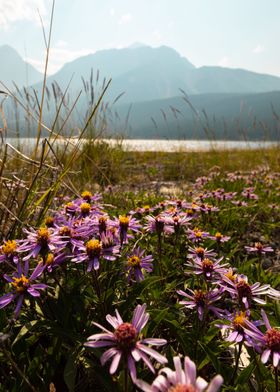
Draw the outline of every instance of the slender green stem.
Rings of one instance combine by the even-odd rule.
[[[274,366],[275,376],[275,392],[279,392],[279,383],[278,370],[278,366],[276,366],[275,368]]]
[[[231,383],[234,383],[234,380],[237,373],[238,369],[239,362],[242,350],[243,341],[242,340],[239,344],[238,351],[236,359],[235,367],[234,372],[232,376]]]

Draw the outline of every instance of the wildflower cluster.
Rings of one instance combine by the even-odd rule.
[[[98,390],[117,390],[117,384],[125,391],[136,387],[143,391],[154,392],[202,391],[215,392],[224,387],[235,388],[240,386],[238,376],[241,372],[240,355],[245,352],[250,360],[267,365],[267,369],[279,367],[280,357],[280,332],[277,327],[277,314],[273,311],[280,297],[278,275],[262,269],[264,257],[274,257],[277,250],[262,233],[260,239],[246,236],[249,224],[244,217],[259,206],[263,197],[252,174],[230,173],[220,179],[220,173],[212,173],[207,177],[198,179],[190,193],[179,199],[156,200],[152,205],[144,204],[128,210],[104,203],[101,195],[85,191],[77,198],[65,198],[62,205],[53,209],[39,227],[23,228],[21,238],[6,239],[0,246],[0,264],[2,280],[0,307],[3,316],[0,321],[3,332],[11,340],[14,349],[20,361],[24,359],[28,362],[27,376],[32,384],[41,383],[44,378],[33,371],[32,356],[42,356],[46,369],[42,373],[50,382],[59,383],[56,370],[64,367],[63,382],[70,389],[86,380],[81,390],[91,390],[93,385],[98,385]],[[274,173],[263,183],[274,197],[275,184],[280,178]],[[237,345],[239,354],[232,359],[232,345]],[[252,369],[247,376],[257,379]],[[267,172],[262,172],[263,179],[267,178]],[[271,379],[262,381],[271,385]],[[3,372],[10,370],[5,364]],[[219,358],[227,358],[224,364]]]

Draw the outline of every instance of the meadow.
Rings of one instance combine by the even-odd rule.
[[[279,391],[280,332],[278,328],[280,319],[279,210],[279,148],[253,151],[225,151],[160,153],[126,152],[121,145],[113,148],[97,140],[91,140],[85,145],[58,151],[48,139],[39,140],[38,149],[28,156],[8,145],[1,145],[0,230],[1,240],[0,253],[1,283],[0,310],[1,338],[0,363],[0,391],[166,391],[172,392],[219,391]]]

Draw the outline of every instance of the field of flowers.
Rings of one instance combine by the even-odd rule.
[[[177,392],[224,391],[279,391],[280,337],[279,323],[280,319],[280,263],[279,259],[280,223],[279,199],[280,191],[280,174],[263,167],[253,171],[220,173],[218,169],[211,170],[208,176],[199,177],[181,196],[164,198],[154,193],[117,194],[112,187],[99,194],[84,190],[77,198],[61,195],[56,197],[40,227],[25,226],[18,238],[6,238],[0,247],[1,291],[0,302],[0,390],[13,392],[22,391],[125,391]]]

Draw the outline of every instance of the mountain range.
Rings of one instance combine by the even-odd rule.
[[[122,97],[115,102],[113,110],[117,112],[118,130],[126,131],[126,137],[155,137],[182,138],[205,137],[205,132],[214,132],[217,138],[227,137],[233,139],[240,138],[245,129],[250,130],[249,137],[254,139],[263,137],[263,130],[269,128],[270,132],[269,137],[275,139],[279,134],[279,128],[280,78],[275,76],[255,73],[247,70],[210,66],[197,67],[170,47],[164,46],[153,48],[143,45],[134,45],[128,48],[103,50],[77,59],[64,65],[56,74],[47,77],[50,104],[49,117],[54,117],[55,106],[53,102],[58,88],[63,92],[71,80],[69,91],[70,101],[75,99],[80,90],[84,91],[76,107],[76,113],[85,112],[85,108],[96,100],[102,89],[105,80],[112,79],[104,99],[111,104],[122,93]],[[43,75],[22,60],[15,50],[7,46],[0,46],[0,80],[11,88],[14,80],[20,90],[28,83],[40,97]],[[109,134],[114,132],[114,124],[108,120],[107,126]],[[124,129],[129,111],[128,126]],[[23,127],[20,133],[26,132]],[[48,122],[48,115],[44,118]]]

